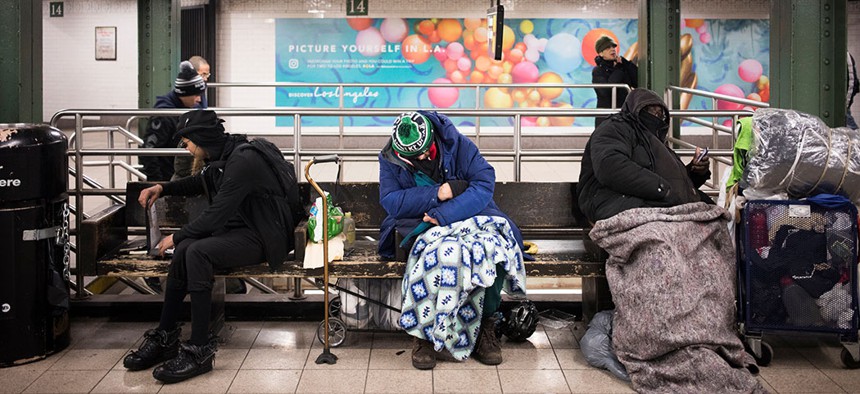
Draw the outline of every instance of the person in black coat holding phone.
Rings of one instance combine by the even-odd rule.
[[[592,222],[608,218],[628,209],[644,207],[666,207],[701,201],[713,203],[712,199],[697,189],[711,176],[708,156],[684,165],[676,154],[666,144],[669,127],[668,108],[659,96],[651,90],[635,89],[627,97],[620,112],[611,116],[595,130],[586,145],[577,190],[579,206],[586,217]]]

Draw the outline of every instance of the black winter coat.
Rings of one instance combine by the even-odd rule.
[[[621,57],[622,61],[620,65],[604,60],[600,55],[595,58],[596,65],[592,71],[592,83],[599,84],[626,84],[633,88],[638,88],[638,67],[633,63]],[[623,89],[616,89],[616,99],[614,107],[612,104],[612,88],[595,88],[597,99],[597,108],[620,108],[625,101],[628,94],[627,90]],[[601,122],[607,118],[596,118],[595,127],[599,126]]]
[[[162,185],[164,195],[206,195],[211,203],[201,214],[173,235],[174,243],[178,245],[185,238],[201,239],[226,232],[232,228],[245,227],[252,229],[263,243],[268,264],[273,269],[279,269],[295,246],[293,231],[301,213],[290,207],[281,187],[281,183],[275,171],[261,154],[243,136],[229,135],[219,160],[211,161],[199,174],[171,182]]]
[[[619,113],[611,116],[592,134],[585,148],[577,191],[579,207],[588,219],[593,222],[611,217],[627,209],[643,207],[673,206],[691,202],[702,201],[697,190],[710,176],[710,174],[694,174],[665,143],[665,135],[658,137],[654,132],[647,129],[639,119],[640,112],[648,105],[661,105],[668,115],[668,109],[659,97],[647,89],[636,89],[631,92]]]
[[[151,117],[143,138],[144,142],[143,148],[176,148],[180,140],[176,132],[176,124],[179,117],[169,116]],[[169,181],[174,173],[174,156],[141,156],[139,160],[143,167],[142,172],[147,175],[147,181]],[[182,102],[174,91],[162,96],[158,96],[154,108],[163,108],[168,109],[185,108]]]

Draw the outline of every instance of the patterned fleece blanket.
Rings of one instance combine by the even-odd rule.
[[[510,295],[525,295],[525,273],[522,254],[509,224],[503,217],[477,216],[470,219],[429,229],[417,239],[410,253],[403,282],[403,292],[404,298],[400,326],[411,335],[432,341],[437,352],[446,349],[458,360],[464,360],[471,354],[478,336],[483,309],[485,288],[492,286],[497,274],[497,268],[504,271],[498,274],[506,275],[504,290]]]
[[[613,343],[619,359],[626,367],[634,387],[638,392],[673,393],[766,392],[753,375],[758,370],[752,357],[744,351],[735,326],[735,300],[736,278],[734,249],[726,225],[729,215],[723,208],[703,203],[693,203],[669,208],[644,208],[628,210],[606,220],[598,221],[589,236],[610,255],[606,267],[607,278],[616,308],[614,319]]]

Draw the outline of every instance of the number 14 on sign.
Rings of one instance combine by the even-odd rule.
[[[347,6],[347,16],[357,16],[362,15],[366,16],[368,13],[368,0],[346,0]]]

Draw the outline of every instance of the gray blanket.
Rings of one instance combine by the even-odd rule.
[[[634,387],[639,392],[689,393],[694,392],[766,392],[751,372],[758,373],[754,359],[744,351],[735,326],[735,289],[736,277],[734,250],[725,222],[730,218],[724,209],[703,203],[693,203],[669,208],[644,208],[629,210],[597,223],[590,233],[591,238],[609,253],[606,271],[615,306],[613,341],[618,358],[626,367]]]

